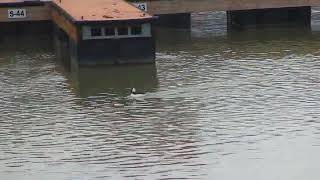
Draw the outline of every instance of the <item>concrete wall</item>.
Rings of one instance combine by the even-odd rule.
[[[142,63],[155,63],[155,43],[153,37],[147,37],[143,38],[139,38],[110,39],[89,40],[85,40],[78,43],[78,61],[80,65],[88,65],[111,64],[119,64]]]
[[[23,35],[31,35],[46,34],[50,34],[52,31],[52,22],[50,21],[42,21],[26,22],[20,21],[22,22],[0,22],[0,36],[13,35],[18,35],[16,36]]]
[[[57,60],[71,70],[73,67],[73,69],[80,65],[97,65],[120,64],[128,64],[133,63],[137,64],[142,63],[155,63],[155,43],[153,37],[126,38],[116,39],[103,39],[83,40],[76,42],[69,38],[67,34],[61,29],[55,26],[54,40],[54,44],[55,50],[57,56]]]
[[[279,24],[298,25],[301,27],[311,27],[311,7],[292,7],[288,8],[265,9],[248,10],[227,11],[228,30],[237,29],[242,29],[247,26],[253,26],[271,24]]]
[[[56,59],[58,63],[62,64],[66,70],[71,71],[77,71],[78,67],[79,67],[78,58],[78,47],[77,43],[72,40],[64,30],[63,30],[59,27],[55,25],[53,25],[54,32],[53,33],[53,43],[54,51],[56,55]]]
[[[189,13],[179,13],[177,14],[164,14],[158,15],[158,19],[155,21],[155,25],[161,27],[176,28],[181,29],[179,28],[186,29],[190,29],[191,27],[191,14]]]
[[[68,19],[66,17],[60,10],[54,7],[52,7],[52,9],[50,11],[51,19],[54,23],[57,26],[63,30],[73,41],[77,42],[79,38],[79,36],[78,27],[74,24]]]
[[[67,34],[61,29],[55,25],[54,26],[53,40],[54,46],[54,51],[56,56],[56,60],[60,63],[63,64],[68,70],[70,67],[70,61],[71,63],[70,56],[71,58],[70,49],[70,40]]]

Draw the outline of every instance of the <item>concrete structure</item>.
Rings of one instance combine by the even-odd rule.
[[[155,51],[154,38],[152,32],[152,24],[154,17],[121,0],[85,0],[77,1],[75,6],[75,1],[71,0],[37,1],[0,0],[0,34],[4,36],[9,34],[18,35],[20,31],[24,32],[28,29],[33,29],[35,34],[39,31],[45,31],[48,33],[54,32],[55,43],[58,56],[64,54],[71,57],[71,62],[83,65],[118,64],[137,63],[154,63],[155,59]]]
[[[72,50],[72,54],[75,54],[80,64],[92,65],[99,64],[115,64],[138,63],[153,63],[155,59],[155,47],[151,29],[151,24],[154,18],[146,13],[123,1],[115,0],[102,0],[78,1],[76,9],[72,0],[55,0],[52,4],[52,9],[51,13],[53,22],[61,29],[69,35],[70,39],[70,47]]]
[[[285,23],[287,24],[298,25],[302,27],[307,27],[308,29],[311,25],[311,9],[310,5],[305,7],[299,7],[279,8],[263,9],[247,10],[227,11],[227,17],[228,29],[232,30],[233,29],[241,29],[246,26],[253,26],[265,24],[281,24]]]
[[[72,57],[67,64],[73,63],[90,65],[105,64],[150,63],[154,63],[155,59],[155,44],[152,29],[154,23],[159,25],[177,28],[190,28],[191,17],[190,13],[194,12],[211,11],[227,11],[228,27],[241,29],[244,25],[271,24],[287,22],[309,27],[311,16],[311,6],[320,5],[320,0],[202,0],[152,0],[142,1],[128,0],[129,2],[122,0],[54,0],[50,1],[32,0],[0,0],[0,36],[4,36],[10,34],[16,35],[22,33],[54,33],[54,42],[58,54],[69,54],[65,57]],[[159,17],[155,22],[155,15]]]
[[[13,35],[17,35],[27,33],[47,33],[51,31],[52,27],[51,28],[50,6],[44,2],[37,1],[29,2],[19,2],[8,0],[0,0],[0,36]],[[14,9],[23,9],[28,12],[29,15],[23,14],[27,12],[22,11],[18,16],[14,17],[10,17],[14,15],[9,13],[14,13]]]
[[[145,1],[148,13],[159,16],[159,23],[161,26],[165,26],[182,28],[186,28],[190,26],[190,18],[188,18],[188,14],[196,12],[213,11],[226,11],[228,15],[228,24],[229,28],[239,28],[239,26],[257,24],[274,24],[286,22],[292,23],[296,22],[300,25],[310,26],[310,14],[311,16],[310,7],[313,6],[320,6],[320,0],[149,0]]]
[[[147,12],[151,14],[166,14],[189,13],[196,12],[213,11],[224,11],[247,10],[259,9],[280,8],[292,7],[315,6],[320,6],[320,0],[148,0],[144,1],[141,1],[146,3],[147,7]],[[131,2],[136,2],[133,0],[128,0]]]

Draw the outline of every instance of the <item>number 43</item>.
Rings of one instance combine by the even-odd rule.
[[[133,3],[136,7],[143,11],[147,11],[147,3]]]
[[[138,6],[138,8],[144,11],[146,10],[146,6],[143,4],[142,4]]]

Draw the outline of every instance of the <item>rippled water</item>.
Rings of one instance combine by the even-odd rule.
[[[42,48],[19,44],[21,40],[10,40],[9,45],[0,45],[0,179],[7,180],[30,179],[34,180],[77,179],[224,179],[277,179],[281,180],[304,179],[318,179],[318,168],[320,145],[320,46],[319,15],[314,10],[312,31],[289,27],[266,28],[235,33],[226,33],[225,13],[201,13],[193,16],[193,27],[191,32],[185,31],[158,30],[158,48],[156,65],[81,68],[76,72],[66,72],[64,68],[57,64],[51,47],[44,47],[41,37],[38,44]],[[147,94],[138,98],[129,96],[130,86]]]

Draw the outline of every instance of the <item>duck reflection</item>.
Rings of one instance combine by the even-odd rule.
[[[130,95],[132,87],[143,93],[150,92],[154,91],[158,86],[158,82],[156,66],[152,64],[145,64],[143,65],[133,65],[115,66],[93,67],[78,67],[76,71],[71,72],[72,76],[73,84],[77,94],[81,97],[86,97],[93,96],[101,94],[111,94],[119,96],[126,96]]]

